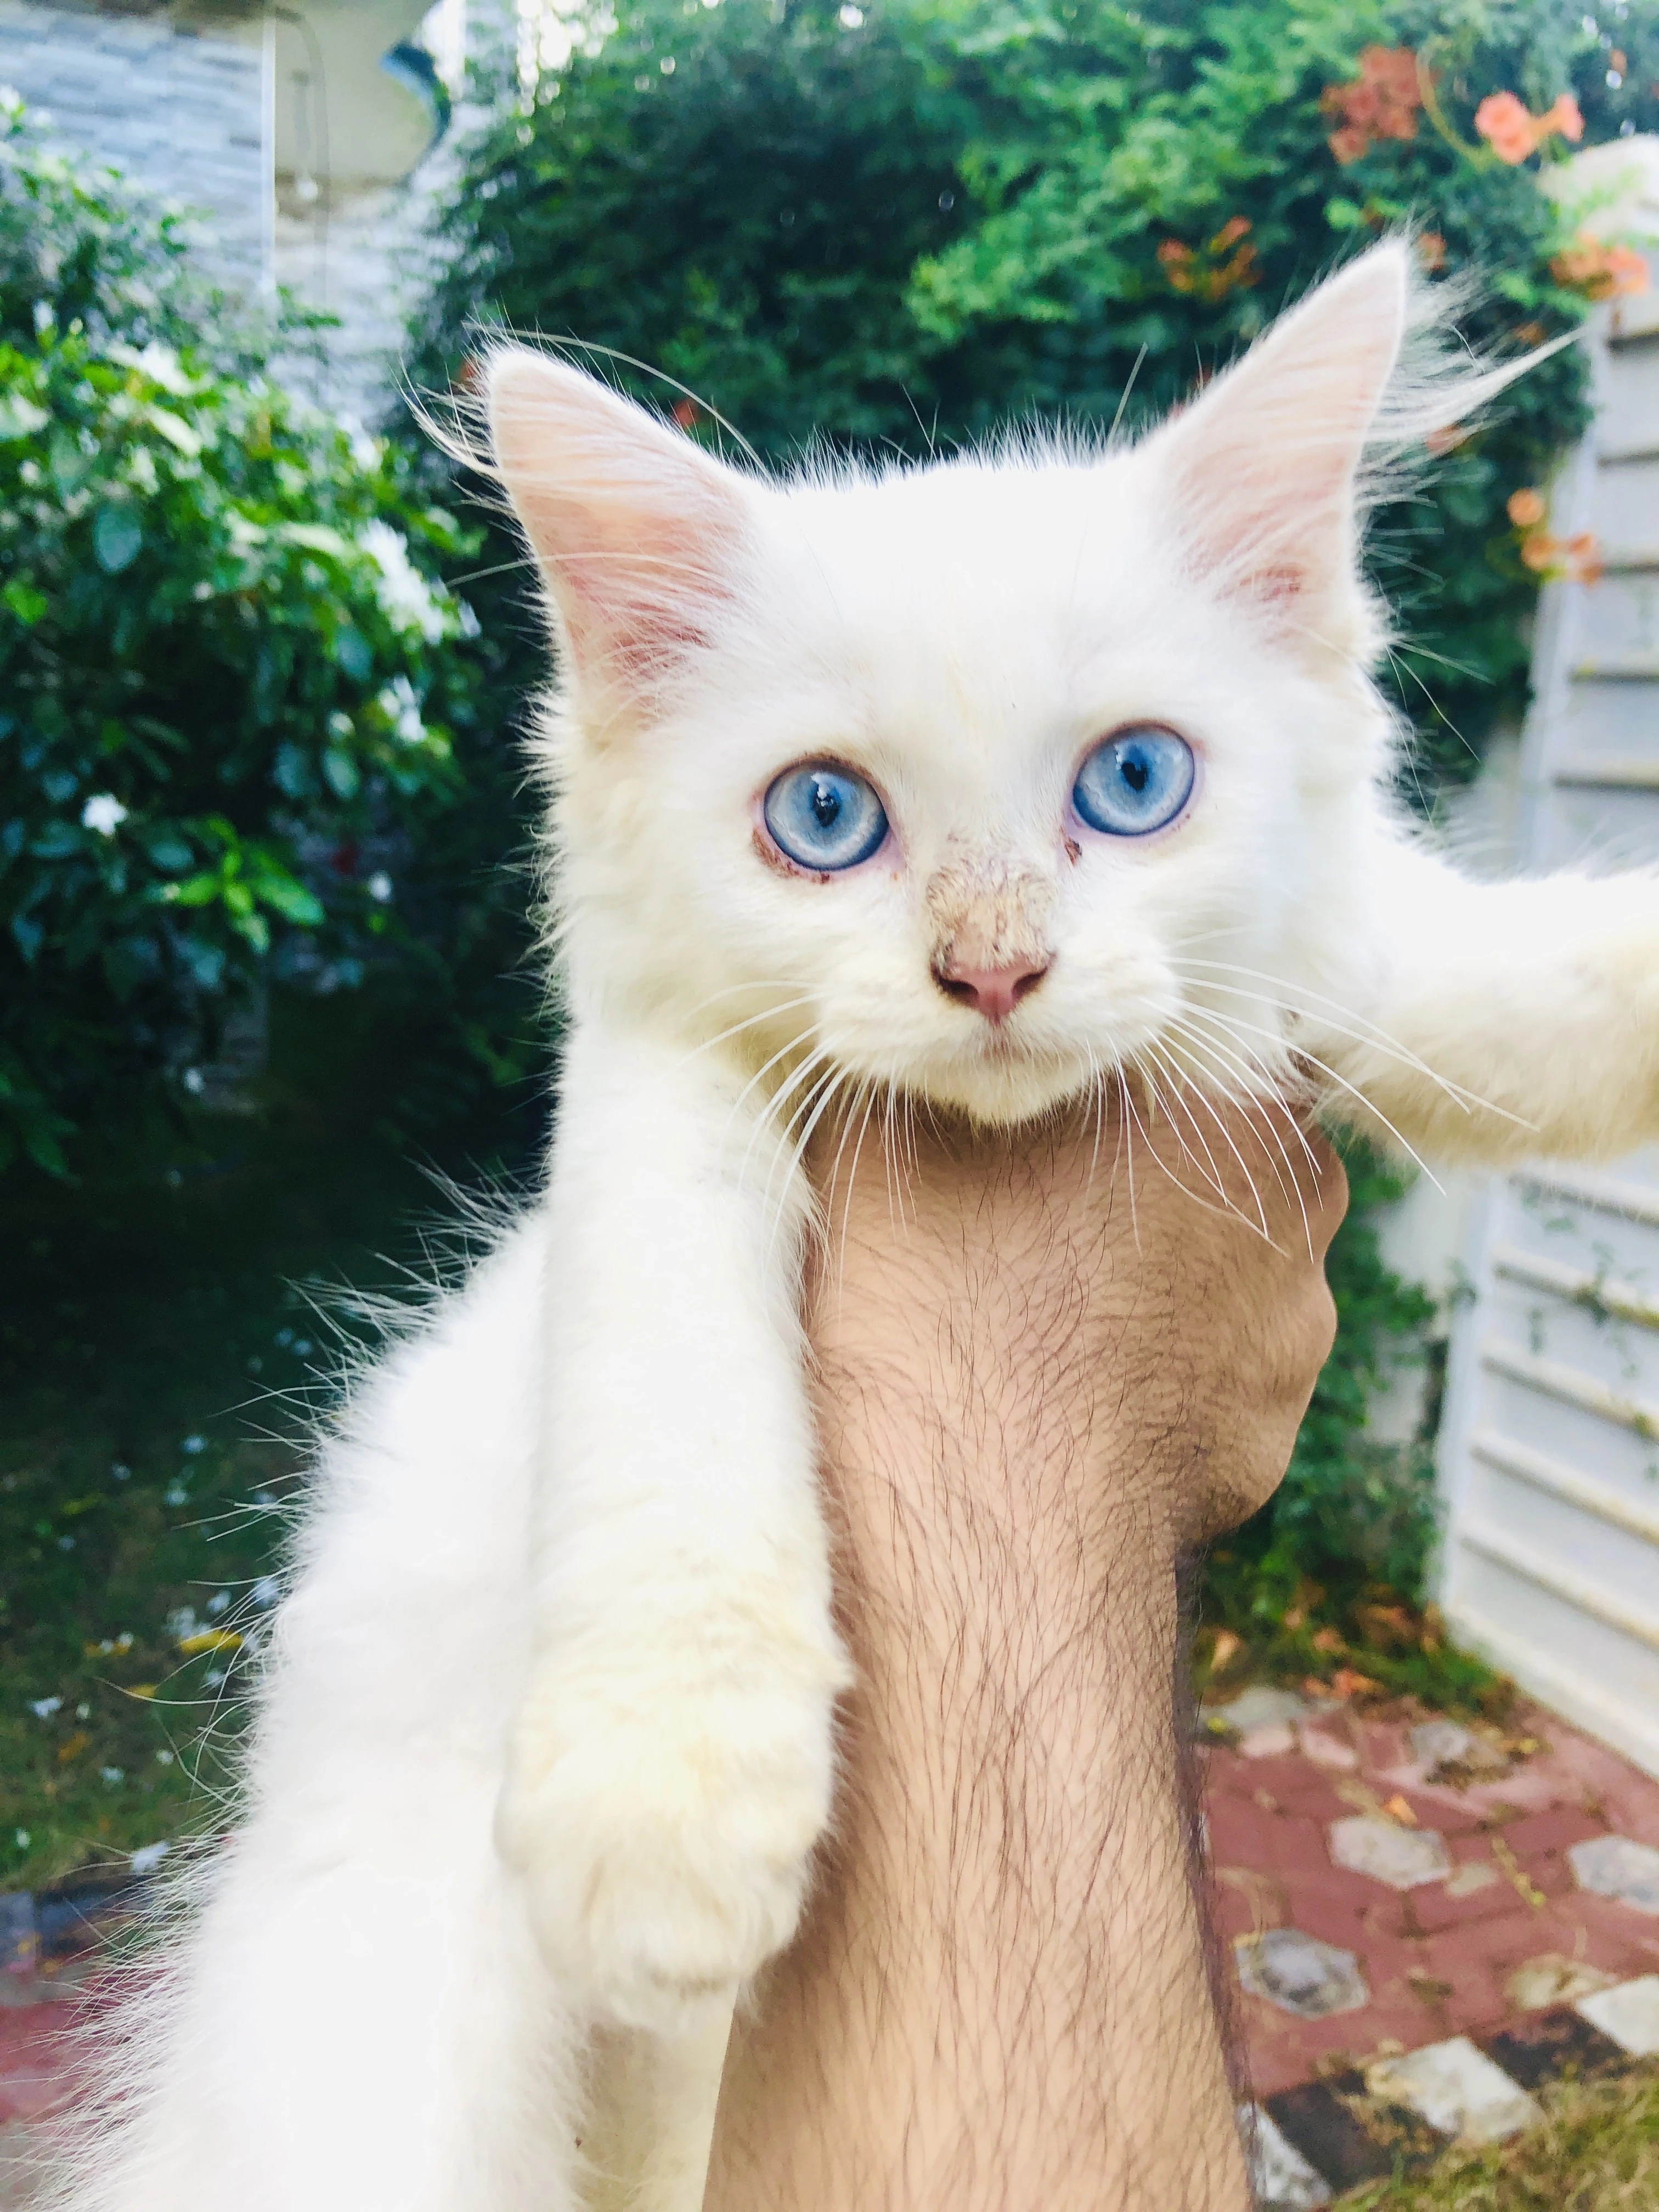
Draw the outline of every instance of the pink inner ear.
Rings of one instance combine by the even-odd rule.
[[[1365,442],[1398,351],[1404,326],[1406,283],[1403,249],[1385,245],[1341,272],[1268,332],[1236,367],[1214,381],[1159,434],[1177,520],[1196,566],[1227,591],[1280,612],[1307,596],[1354,586],[1356,484]]]
[[[611,676],[631,685],[658,683],[691,652],[709,645],[718,614],[732,604],[731,571],[735,547],[733,532],[721,530],[718,516],[702,531],[691,522],[657,526],[653,543],[568,551],[559,559],[554,588],[558,592],[568,643],[581,673],[591,677]]]
[[[752,516],[752,488],[685,437],[587,375],[542,356],[517,349],[497,356],[489,371],[490,432],[500,472],[556,607],[576,676],[636,693],[657,685],[709,637],[733,600],[742,542]]]

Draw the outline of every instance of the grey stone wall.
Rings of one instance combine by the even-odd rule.
[[[198,246],[209,273],[228,288],[257,292],[262,276],[262,200],[261,62],[258,45],[175,29],[162,17],[137,19],[39,4],[37,0],[0,0],[0,81],[17,90],[31,107],[51,114],[53,137],[100,163],[119,167],[152,194],[196,210]]]
[[[151,196],[188,208],[204,272],[230,290],[257,296],[266,276],[263,205],[262,62],[258,41],[178,31],[161,16],[137,20],[34,0],[0,0],[0,79],[50,118],[52,139],[91,161],[120,169]],[[399,374],[406,308],[430,261],[424,229],[432,198],[453,170],[453,141],[441,144],[404,183],[301,200],[291,179],[283,179],[275,213],[274,281],[339,321],[279,363],[284,382],[335,414],[369,426],[383,415]],[[337,130],[350,127],[350,85],[331,86]],[[274,94],[278,101],[300,96],[280,68]]]

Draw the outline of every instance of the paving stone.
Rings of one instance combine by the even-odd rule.
[[[1445,1881],[1446,1893],[1452,1898],[1462,1899],[1478,1893],[1500,1881],[1501,1878],[1496,1869],[1488,1863],[1479,1860],[1469,1860],[1457,1865]]]
[[[1366,2087],[1374,2095],[1406,2106],[1443,2133],[1474,2142],[1499,2142],[1541,2117],[1534,2099],[1468,2039],[1457,2036],[1406,2055],[1377,2061],[1365,2069]]]
[[[1624,2068],[1627,2055],[1619,2044],[1589,2022],[1574,2006],[1562,2004],[1476,2039],[1487,2055],[1524,2089],[1534,2090],[1567,2075],[1581,2079]]]
[[[1635,2057],[1659,2057],[1659,1974],[1650,1974],[1580,1999],[1574,2008],[1585,2020]]]
[[[1472,1731],[1450,1719],[1437,1718],[1416,1725],[1409,1732],[1413,1756],[1425,1768],[1462,1759],[1475,1741]]]
[[[1327,2182],[1288,2140],[1265,2107],[1248,2105],[1239,2109],[1240,2133],[1245,2145],[1252,2191],[1258,2212],[1313,2212],[1332,2203],[1332,2191]]]
[[[1369,1992],[1353,1954],[1292,1927],[1236,1939],[1234,1950],[1243,1988],[1301,2019],[1316,2020],[1359,2008],[1368,2002]]]
[[[1620,1835],[1604,1835],[1574,1844],[1567,1854],[1581,1888],[1613,1898],[1643,1913],[1659,1915],[1659,1850]]]
[[[1587,1962],[1550,1952],[1526,1960],[1510,1974],[1505,1984],[1505,1999],[1518,2011],[1524,2012],[1566,2004],[1612,1985],[1613,1978]]]
[[[1295,2148],[1340,2191],[1393,2173],[1401,2158],[1432,2154],[1444,2142],[1410,2110],[1386,2112],[1367,2103],[1364,2081],[1358,2072],[1348,2070],[1274,2094],[1264,2100],[1272,2118]]]
[[[1443,1879],[1452,1869],[1443,1836],[1436,1830],[1401,1826],[1381,1816],[1361,1814],[1332,1823],[1329,1832],[1329,1852],[1335,1863],[1401,1891]]]
[[[1225,1704],[1207,1708],[1203,1717],[1207,1721],[1218,1721],[1243,1735],[1259,1728],[1285,1724],[1301,1718],[1311,1710],[1307,1700],[1295,1692],[1265,1685],[1255,1685]]]
[[[1289,1724],[1285,1723],[1271,1723],[1250,1728],[1242,1736],[1237,1747],[1241,1756],[1251,1759],[1285,1756],[1296,1750],[1296,1739]]]

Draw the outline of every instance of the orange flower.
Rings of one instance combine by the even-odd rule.
[[[677,400],[671,410],[671,419],[683,430],[690,431],[700,419],[701,410],[695,400],[687,396]]]
[[[1544,498],[1536,489],[1524,488],[1513,493],[1507,502],[1506,512],[1510,521],[1518,528],[1529,528],[1542,521],[1547,510]]]
[[[1629,245],[1605,246],[1588,233],[1581,232],[1573,245],[1551,260],[1551,274],[1564,286],[1583,291],[1589,300],[1599,301],[1620,295],[1635,295],[1647,290],[1650,274],[1644,256]]]
[[[1478,134],[1488,142],[1503,161],[1512,166],[1520,164],[1535,151],[1537,141],[1534,134],[1533,118],[1522,101],[1513,93],[1504,92],[1488,95],[1478,106],[1474,122]]]
[[[1547,137],[1558,134],[1576,143],[1583,137],[1583,116],[1572,94],[1562,94],[1546,113],[1534,117],[1515,94],[1505,91],[1489,95],[1478,106],[1474,118],[1475,131],[1490,143],[1500,160],[1512,167],[1528,160]]]
[[[1321,97],[1321,110],[1338,121],[1327,143],[1335,160],[1344,167],[1362,156],[1376,141],[1413,139],[1416,135],[1416,116],[1422,104],[1417,55],[1408,48],[1385,48],[1373,46],[1362,51],[1359,76],[1349,83],[1327,87]]]
[[[1516,493],[1510,501],[1510,514],[1522,534],[1518,550],[1522,564],[1545,581],[1567,580],[1588,586],[1596,584],[1605,573],[1605,563],[1597,538],[1589,532],[1578,532],[1564,540],[1535,526],[1541,518],[1542,502],[1536,493]]]
[[[1593,533],[1586,532],[1576,534],[1566,541],[1565,550],[1566,557],[1566,572],[1569,579],[1588,586],[1599,582],[1605,572],[1605,564],[1598,542]]]
[[[1255,250],[1247,235],[1251,227],[1248,219],[1237,216],[1228,220],[1199,252],[1176,239],[1162,240],[1155,254],[1172,289],[1185,295],[1195,295],[1211,303],[1218,302],[1234,289],[1249,288],[1261,280]]]
[[[1415,241],[1415,247],[1420,264],[1428,273],[1437,271],[1445,264],[1448,252],[1447,242],[1443,235],[1437,232],[1430,231],[1420,234]]]

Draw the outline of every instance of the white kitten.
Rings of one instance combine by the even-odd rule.
[[[1659,898],[1644,878],[1471,887],[1402,828],[1389,798],[1396,733],[1369,679],[1382,629],[1357,571],[1358,488],[1368,440],[1452,419],[1502,380],[1474,379],[1385,404],[1407,319],[1407,252],[1384,246],[1334,280],[1155,436],[1107,452],[1032,446],[877,476],[822,472],[782,486],[732,471],[574,370],[509,349],[488,365],[495,454],[548,588],[561,673],[544,737],[570,1025],[549,1191],[486,1264],[362,1389],[325,1462],[264,1692],[245,1818],[158,2002],[135,2013],[134,2089],[64,2199],[84,2212],[557,2212],[578,2203],[696,2207],[726,2017],[739,1984],[792,1934],[832,1800],[832,1705],[848,1670],[836,1636],[804,1387],[797,1291],[812,1207],[799,1158],[818,1114],[904,1092],[1012,1123],[1122,1082],[1152,1087],[1200,1133],[1207,1095],[1310,1087],[1334,1114],[1449,1156],[1616,1152],[1659,1132]]]

